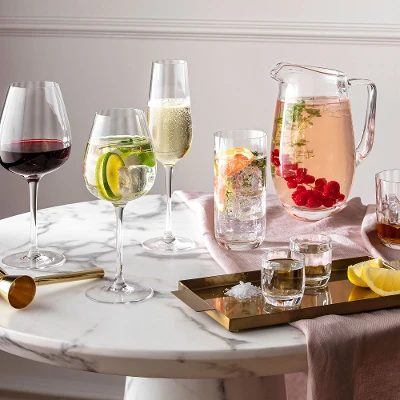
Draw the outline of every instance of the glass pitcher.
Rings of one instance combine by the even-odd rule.
[[[306,66],[284,63],[278,63],[271,72],[271,77],[279,82],[279,90],[275,113],[271,151],[271,172],[276,192],[287,212],[298,219],[309,221],[317,221],[339,211],[344,207],[352,185],[356,166],[366,158],[372,149],[374,139],[376,102],[377,93],[375,85],[367,79],[350,79],[342,72],[318,67]],[[348,90],[351,85],[367,85],[368,93],[368,100],[364,130],[359,144],[355,147],[352,121]]]

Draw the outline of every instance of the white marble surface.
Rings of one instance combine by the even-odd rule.
[[[125,212],[124,239],[124,277],[153,286],[155,297],[142,303],[126,305],[107,305],[89,301],[85,296],[85,290],[97,281],[88,281],[40,287],[32,304],[26,310],[14,310],[3,301],[0,302],[0,350],[38,361],[60,366],[94,372],[142,377],[191,378],[244,378],[288,373],[306,369],[306,342],[302,333],[287,325],[235,333],[230,333],[206,315],[194,312],[169,292],[176,289],[179,280],[223,273],[207,252],[197,232],[195,215],[174,197],[173,213],[174,233],[195,239],[198,247],[194,250],[174,256],[161,256],[147,252],[141,246],[141,242],[163,232],[165,207],[161,196],[146,196],[129,204]],[[106,278],[112,280],[115,266],[115,218],[112,205],[100,200],[46,209],[39,212],[39,247],[63,251],[68,261],[61,268],[63,272],[101,266],[106,270]],[[0,221],[0,255],[27,248],[29,239],[29,214],[24,214]]]

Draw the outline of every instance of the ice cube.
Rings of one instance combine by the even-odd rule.
[[[152,175],[152,170],[150,167],[142,165],[131,165],[133,166],[119,168],[119,191],[123,198],[135,198],[137,194],[141,194],[146,188],[149,183],[150,179]]]
[[[258,219],[264,217],[265,213],[266,205],[265,190],[251,196],[247,196],[235,195],[233,199],[233,212],[236,218],[242,221],[249,221]]]

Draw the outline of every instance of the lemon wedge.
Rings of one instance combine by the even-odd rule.
[[[357,286],[364,287],[369,287],[369,285],[363,280],[362,275],[363,270],[365,267],[376,268],[383,268],[383,263],[381,258],[373,259],[366,261],[358,263],[354,265],[348,267],[347,274],[349,281],[353,284]]]
[[[394,295],[400,294],[400,270],[391,270],[384,268],[363,268],[362,273],[362,277],[363,281],[367,283],[368,286],[372,291],[381,296]]]

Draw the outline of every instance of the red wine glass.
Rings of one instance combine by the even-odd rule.
[[[70,125],[60,89],[58,83],[46,81],[24,81],[14,83],[10,85],[4,105],[0,123],[0,164],[8,170],[25,178],[29,184],[31,221],[30,246],[28,251],[8,255],[2,261],[6,267],[21,269],[45,269],[62,265],[65,261],[64,255],[49,250],[39,250],[37,243],[37,192],[40,179],[45,175],[56,170],[66,162],[70,154],[71,142]]]

